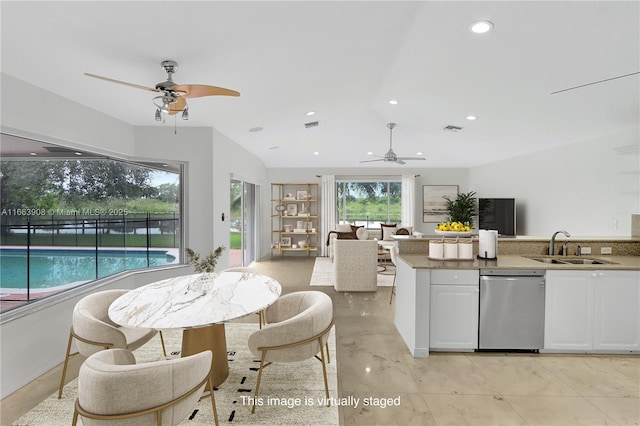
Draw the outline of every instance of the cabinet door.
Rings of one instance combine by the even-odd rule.
[[[557,350],[582,350],[587,351],[593,349],[593,307],[594,301],[592,271],[562,271],[548,270],[546,274],[545,309],[545,326],[544,349]]]
[[[478,321],[479,297],[478,284],[474,285],[431,285],[430,306],[430,349],[462,349],[473,350],[478,347]]]
[[[635,351],[640,350],[640,272],[634,271],[598,271],[593,273],[595,279],[594,342],[594,349],[599,350],[624,351]]]

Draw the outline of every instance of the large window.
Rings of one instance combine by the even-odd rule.
[[[0,276],[3,310],[7,309],[6,301],[30,301],[63,291],[126,270],[148,268],[179,262],[182,242],[180,217],[181,165],[134,163],[43,144],[21,139],[21,145],[14,145],[16,138],[3,136],[3,146],[14,150],[3,151],[0,166]],[[30,150],[21,155],[14,149],[24,146]]]
[[[379,228],[380,223],[401,223],[402,189],[401,178],[393,179],[338,180],[336,184],[337,206],[337,220],[342,223],[348,223],[369,228]]]

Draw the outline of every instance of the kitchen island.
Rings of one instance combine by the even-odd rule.
[[[583,256],[588,259],[603,260],[602,264],[560,264],[540,262],[527,255],[508,254],[500,255],[494,260],[471,259],[467,260],[430,260],[427,254],[413,254],[400,250],[397,264],[395,325],[414,357],[427,357],[430,351],[474,351],[478,349],[479,286],[480,271],[484,269],[544,270],[546,274],[544,317],[544,345],[539,352],[582,353],[640,353],[640,256]],[[535,258],[545,258],[541,254]]]

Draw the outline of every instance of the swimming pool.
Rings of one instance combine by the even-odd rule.
[[[170,254],[165,250],[150,250],[147,258],[147,250],[124,250],[110,249],[98,251],[97,272],[96,268],[96,249],[87,250],[79,249],[39,249],[30,249],[29,276],[29,289],[45,289],[73,283],[95,280],[123,271],[165,265],[176,262],[176,257]],[[27,250],[23,248],[0,248],[0,287],[5,290],[10,289],[27,289]]]

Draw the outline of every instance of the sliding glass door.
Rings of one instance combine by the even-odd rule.
[[[230,240],[229,244],[230,254],[230,267],[247,266],[256,259],[258,228],[258,221],[257,206],[259,205],[258,194],[258,185],[237,179],[232,178],[230,184]]]

